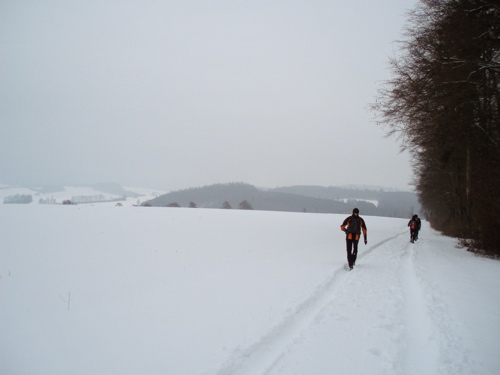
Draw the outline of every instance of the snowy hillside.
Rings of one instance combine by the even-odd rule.
[[[75,202],[75,200],[82,199],[89,201],[96,200],[99,205],[116,205],[129,206],[138,205],[167,192],[148,188],[124,187],[123,190],[138,196],[134,197],[130,196],[126,197],[122,195],[103,192],[92,187],[70,186],[61,187],[56,188],[54,192],[44,192],[44,188],[37,188],[17,187],[0,184],[0,204],[9,198],[15,197],[19,195],[30,196],[32,200],[31,204],[61,204],[67,200]]]
[[[96,205],[4,205],[0,205],[0,374],[103,375],[171,375],[350,374],[500,374],[500,294],[500,262],[477,257],[455,246],[455,241],[441,236],[424,224],[418,243],[410,244],[406,220],[365,216],[368,228],[368,245],[361,244],[357,265],[352,272],[345,272],[344,234],[338,229],[345,215],[175,208],[120,207]]]

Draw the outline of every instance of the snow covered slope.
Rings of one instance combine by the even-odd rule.
[[[500,373],[500,294],[500,262],[476,257],[455,246],[455,242],[424,226],[418,242],[410,245],[406,220],[365,216],[368,227],[368,245],[361,244],[357,265],[352,272],[345,272],[344,234],[338,229],[345,216],[339,215],[175,208],[93,206],[29,205],[0,205],[0,374],[16,375],[33,374],[73,375],[234,374],[494,374]]]
[[[64,200],[69,200],[73,201],[77,198],[87,198],[90,202],[94,197],[102,198],[103,202],[95,202],[91,204],[114,206],[118,204],[124,206],[140,205],[140,203],[150,200],[167,192],[153,189],[132,187],[123,187],[124,190],[137,194],[137,197],[128,196],[124,197],[120,195],[103,192],[92,187],[67,186],[58,188],[53,192],[43,192],[44,189],[22,187],[18,187],[0,184],[0,205],[6,198],[18,195],[30,195],[33,201],[29,204],[62,204]]]

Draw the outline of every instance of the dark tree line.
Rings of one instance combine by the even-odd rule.
[[[383,88],[374,107],[381,114],[381,123],[389,125],[389,134],[399,135],[404,148],[412,154],[415,176],[414,184],[425,215],[433,227],[448,235],[461,238],[472,249],[481,249],[500,256],[500,118],[499,113],[500,91],[500,2],[491,0],[421,0],[419,4],[410,14],[408,26],[398,55],[391,61],[392,77]]]

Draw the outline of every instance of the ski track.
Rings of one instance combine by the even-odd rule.
[[[334,271],[332,276],[325,283],[321,284],[309,298],[297,306],[294,311],[290,314],[280,323],[272,328],[257,341],[246,349],[236,351],[225,364],[215,375],[261,374],[268,374],[284,355],[288,348],[294,345],[308,328],[312,324],[322,319],[316,317],[321,316],[322,310],[336,298],[334,293],[339,283],[349,276],[342,266]],[[358,255],[358,263],[371,255],[373,251],[408,233],[406,231],[377,243]]]
[[[426,321],[425,330],[422,330],[422,326],[412,328],[416,335],[409,341],[416,346],[408,350],[413,356],[419,355],[419,351],[429,359],[429,365],[433,363],[433,368],[428,369],[433,372],[421,371],[412,373],[434,373],[454,375],[459,374],[471,374],[475,373],[473,364],[469,360],[468,352],[465,348],[462,339],[453,329],[448,307],[444,301],[443,294],[440,290],[425,274],[424,262],[422,258],[426,256],[431,258],[430,262],[434,257],[432,247],[427,248],[424,241],[418,241],[410,251],[405,262],[406,268],[406,279],[403,284],[408,290],[407,297],[411,306],[426,318],[419,321]],[[409,368],[406,373],[412,374]],[[407,324],[412,324],[410,319]],[[410,285],[414,286],[412,291]],[[415,361],[411,363],[419,363]]]
[[[415,259],[415,244],[408,243],[403,250],[399,275],[403,298],[402,311],[401,315],[403,319],[401,343],[403,343],[401,354],[404,366],[403,373],[411,375],[439,373],[436,370],[438,361],[437,354],[438,350],[433,332],[435,332],[427,304],[424,298],[424,292],[421,287],[422,279],[418,278]],[[419,366],[415,366],[416,362]]]
[[[321,311],[322,307],[330,301],[330,293],[335,287],[335,282],[344,271],[343,267],[336,270],[331,278],[326,282],[318,287],[315,293],[301,304],[297,306],[294,312],[290,314],[279,324],[272,328],[255,343],[246,349],[233,355],[225,366],[215,374],[219,375],[256,374],[266,374],[273,366],[282,357],[286,347],[290,345],[302,332],[304,325],[313,320],[316,315]]]
[[[411,245],[406,231],[378,243],[358,255],[358,261],[362,266],[359,272],[347,272],[340,266],[325,283],[321,284],[309,298],[299,305],[279,324],[273,327],[252,345],[245,349],[234,353],[216,374],[221,375],[279,374],[304,373],[294,356],[294,348],[305,345],[314,348],[314,340],[332,339],[326,331],[334,329],[348,335],[350,322],[341,322],[350,318],[356,326],[362,325],[351,334],[363,335],[364,346],[355,349],[355,354],[349,353],[348,358],[331,359],[351,362],[352,374],[399,374],[403,375],[438,374],[472,374],[474,371],[461,340],[452,329],[450,315],[439,289],[426,274],[426,265],[433,260],[432,248],[427,248],[423,239]],[[378,315],[378,324],[371,327],[363,327],[361,310],[371,310],[367,313]],[[384,285],[391,285],[389,293],[379,290]],[[359,295],[359,301],[350,297],[349,290]],[[346,311],[353,312],[355,316],[344,316]],[[325,369],[319,369],[317,373],[330,373]],[[386,269],[381,275],[380,269]]]

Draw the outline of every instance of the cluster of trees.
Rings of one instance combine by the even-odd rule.
[[[57,204],[57,203],[56,199],[52,197],[47,197],[49,198],[40,198],[39,200],[39,204]]]
[[[165,206],[167,207],[182,207],[176,202],[172,202],[174,203],[170,203]],[[197,204],[191,201],[188,206],[190,208],[197,208]]]
[[[253,210],[253,206],[246,200],[244,200],[238,204],[240,205],[238,206],[240,210]],[[223,209],[232,209],[232,207],[228,201],[224,201],[221,207]]]
[[[433,227],[448,235],[462,238],[471,249],[481,249],[500,256],[500,201],[499,197],[500,177],[500,117],[499,113],[500,91],[500,3],[496,0],[422,0],[410,14],[409,22],[399,54],[391,61],[392,77],[384,87],[374,107],[381,114],[381,122],[389,125],[389,134],[397,134],[403,142],[403,148],[409,150],[412,156],[415,175],[415,187],[425,215]]]
[[[31,195],[15,194],[17,195],[5,197],[3,201],[4,204],[27,204],[32,203],[33,199],[32,195]]]
[[[105,197],[104,195],[100,194],[99,195],[85,196],[73,196],[71,200],[73,203],[78,204],[101,203],[104,202],[115,202],[122,201],[126,199],[126,197],[114,198]]]
[[[246,210],[252,210],[253,208],[251,204],[248,201],[244,200],[239,205],[239,209]],[[232,207],[228,201],[224,201],[221,207],[223,209],[232,209]],[[177,202],[173,202],[166,205],[166,207],[182,207]],[[198,208],[197,204],[191,201],[188,206],[190,208]],[[151,204],[147,203],[146,202],[145,206],[151,206]]]

